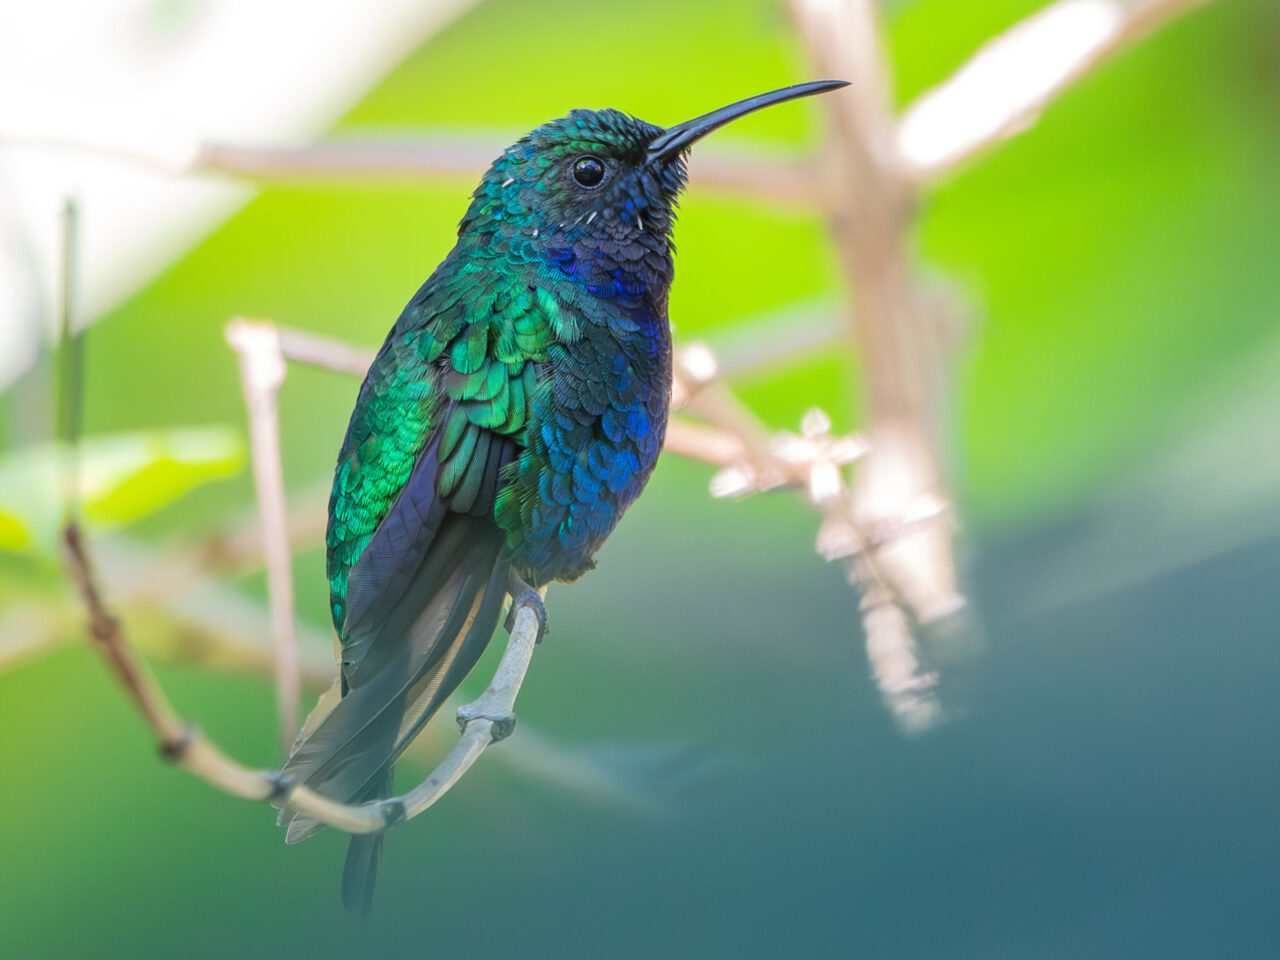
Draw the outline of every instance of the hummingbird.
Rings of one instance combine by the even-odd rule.
[[[672,380],[672,342],[667,310],[674,255],[672,232],[691,145],[731,121],[761,108],[843,87],[846,81],[821,79],[759,94],[665,129],[616,110],[577,110],[537,128],[506,149],[484,174],[458,229],[456,245],[405,306],[376,356],[360,389],[337,460],[329,506],[326,542],[331,615],[342,648],[336,695],[322,698],[290,752],[283,775],[339,802],[361,803],[391,795],[394,762],[478,661],[496,629],[507,597],[540,603],[536,590],[553,581],[574,581],[594,566],[593,557],[645,486],[663,446]],[[349,909],[370,909],[383,833],[352,837],[342,879],[342,899]],[[291,843],[313,836],[323,825],[285,807],[279,816]]]

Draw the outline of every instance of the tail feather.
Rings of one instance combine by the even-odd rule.
[[[294,753],[285,772],[303,778],[303,782],[325,784],[337,791],[334,795],[356,796],[364,784],[391,756],[398,741],[403,719],[429,704],[445,664],[461,638],[461,628],[477,599],[477,578],[459,570],[434,597],[393,655],[381,663],[376,673],[364,675],[362,684],[350,686],[345,697],[305,744]],[[415,649],[425,641],[432,648],[420,654]]]
[[[355,660],[350,641],[344,646],[343,697],[324,713],[319,706],[286,764],[284,774],[334,800],[357,803],[390,795],[393,763],[478,661],[498,623],[510,568],[500,532],[480,519],[454,514],[444,523],[430,552],[403,592],[378,602],[358,623],[361,656]],[[343,900],[348,907],[368,910],[381,849],[382,834],[356,836],[352,841],[343,875]],[[324,826],[285,807],[280,820],[288,825],[287,842],[294,843],[314,835]]]
[[[367,917],[371,910],[385,833],[355,835],[350,840],[342,874],[341,893],[343,904],[346,909]],[[384,777],[369,790],[365,799],[373,799],[391,794],[392,770],[388,768]]]
[[[343,905],[348,911],[360,913],[362,917],[367,917],[371,911],[376,885],[378,869],[381,858],[385,834],[378,833],[355,836],[350,840],[341,878],[341,893]]]

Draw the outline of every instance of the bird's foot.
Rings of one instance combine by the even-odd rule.
[[[541,643],[548,632],[548,617],[544,601],[541,594],[514,571],[510,575],[508,590],[512,599],[511,605],[504,626],[509,634],[514,628],[515,617],[518,610],[523,607],[533,610],[538,622],[537,643]]]

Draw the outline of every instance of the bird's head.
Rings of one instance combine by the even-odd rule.
[[[678,198],[686,179],[685,158],[690,147],[701,138],[737,118],[767,106],[845,86],[846,81],[818,81],[791,86],[743,100],[665,129],[613,109],[572,111],[568,116],[543,124],[508,148],[486,172],[459,232],[503,237],[502,247],[522,251],[531,247],[562,249],[593,241],[604,244],[649,247],[655,243],[667,245]]]

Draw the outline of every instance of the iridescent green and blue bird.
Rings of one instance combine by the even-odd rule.
[[[284,775],[340,802],[359,803],[390,795],[394,762],[477,662],[496,628],[507,597],[582,576],[628,506],[640,495],[659,457],[667,422],[673,369],[667,298],[673,275],[672,229],[691,144],[730,121],[765,106],[842,87],[843,81],[815,81],[755,96],[665,130],[615,110],[578,110],[534,130],[506,150],[485,174],[459,227],[457,244],[408,303],[387,336],[359,392],[334,473],[326,542],[332,618],[342,645],[339,697],[326,698],[308,721],[285,766]],[[343,901],[368,910],[383,834],[353,837],[343,877]],[[286,808],[281,815],[291,843],[312,836],[322,825]]]

